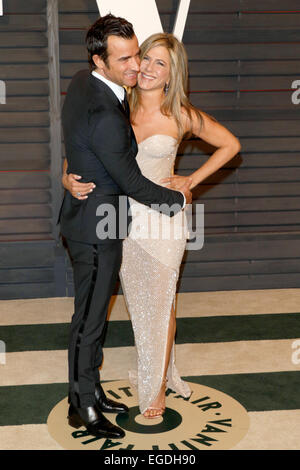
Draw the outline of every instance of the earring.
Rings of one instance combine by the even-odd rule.
[[[169,84],[166,83],[164,87],[164,91],[165,95],[167,95],[169,90]]]

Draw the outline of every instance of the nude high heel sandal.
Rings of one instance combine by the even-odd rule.
[[[144,412],[143,416],[148,419],[153,419],[161,417],[165,412],[166,407],[164,406],[151,406],[147,408],[148,409]],[[161,393],[161,389],[164,388],[164,393],[166,389],[167,378],[163,379],[161,387],[159,394]]]

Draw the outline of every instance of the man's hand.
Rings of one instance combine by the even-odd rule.
[[[186,176],[174,175],[174,176],[160,180],[165,185],[170,189],[175,190],[182,192],[185,196],[186,200],[186,204],[191,204],[192,200],[192,194],[190,190],[192,183],[192,178],[188,176]]]
[[[190,187],[192,182],[191,178],[187,178],[183,185],[179,185],[179,187],[177,187],[177,190],[183,193],[185,197],[186,201],[186,205],[192,203],[192,194],[190,190]]]
[[[62,179],[62,183],[65,189],[66,189],[71,193],[73,197],[78,199],[80,200],[84,200],[88,198],[88,194],[90,194],[93,190],[96,187],[94,183],[81,183],[77,180],[81,180],[81,176],[74,174],[69,173],[71,174],[64,173]]]

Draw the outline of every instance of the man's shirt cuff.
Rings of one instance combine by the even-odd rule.
[[[186,205],[186,199],[184,193],[180,191],[183,196],[184,199],[182,209],[184,209]]]

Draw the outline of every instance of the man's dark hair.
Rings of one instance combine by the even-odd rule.
[[[88,59],[91,69],[95,69],[96,67],[92,58],[95,55],[99,55],[106,65],[108,65],[107,57],[108,59],[107,43],[108,37],[112,35],[121,37],[125,39],[131,39],[135,35],[132,24],[123,18],[113,16],[111,13],[98,19],[89,29],[86,36],[86,44],[88,52]]]

